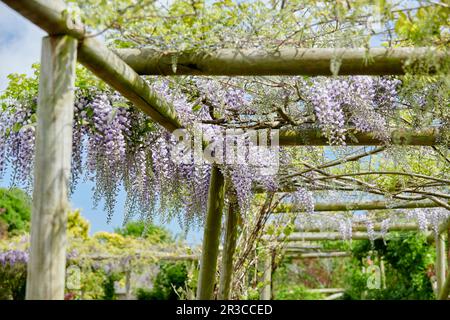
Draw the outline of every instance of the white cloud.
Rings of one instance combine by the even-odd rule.
[[[40,60],[41,41],[43,36],[45,36],[45,32],[40,29],[11,9],[4,4],[0,2],[0,91],[5,89],[7,85],[7,75],[11,73],[23,73],[30,74],[32,64]]]

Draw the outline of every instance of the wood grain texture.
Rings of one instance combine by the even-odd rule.
[[[317,76],[322,75],[327,76],[332,75],[330,65],[335,61],[341,62],[338,75],[400,75],[405,73],[404,68],[406,63],[411,64],[419,62],[431,57],[442,61],[446,56],[446,52],[430,48],[379,48],[361,48],[281,48],[276,51],[253,49],[240,50],[236,49],[222,49],[212,52],[163,52],[148,48],[116,49],[115,52],[138,73],[144,75],[191,75],[236,76],[300,75]]]
[[[67,213],[70,208],[68,200],[68,186],[70,174],[72,143],[72,130],[74,95],[75,66],[76,62],[77,40],[69,36],[50,36],[44,38],[42,42],[41,72],[40,74],[36,137],[33,198],[31,229],[31,250],[28,270],[26,299],[64,299],[66,251],[66,233]]]
[[[225,236],[222,257],[222,262],[220,276],[218,298],[220,300],[229,300],[233,271],[233,259],[236,247],[237,234],[238,222],[238,203],[229,204],[227,215],[227,220],[225,232]]]
[[[224,202],[224,178],[219,168],[215,165],[212,166],[208,196],[207,213],[204,231],[200,269],[197,290],[197,300],[209,300],[213,299],[213,293],[215,284],[217,264],[217,260],[219,252],[220,236],[223,206]]]

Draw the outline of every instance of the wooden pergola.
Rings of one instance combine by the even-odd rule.
[[[294,233],[286,237],[281,237],[277,240],[284,243],[283,248],[285,252],[298,258],[333,258],[348,257],[350,253],[344,252],[317,252],[302,253],[301,247],[294,245],[299,242],[305,243],[321,241],[364,240],[384,239],[385,237],[389,237],[389,233],[383,234],[383,227],[381,223],[372,224],[373,234],[369,234],[368,225],[358,224],[351,225],[352,232],[350,238],[346,237],[339,232],[331,231],[325,231],[320,228],[312,228],[294,227]],[[440,300],[447,300],[449,295],[449,278],[446,273],[450,266],[450,261],[447,261],[446,236],[450,228],[450,218],[440,225],[438,232],[434,235],[429,229],[426,233],[429,242],[435,242],[436,246],[436,259],[435,266],[437,289],[437,298]],[[335,203],[331,204],[325,203],[316,203],[314,210],[318,212],[329,211],[345,211],[366,210],[405,209],[428,208],[439,207],[438,203],[432,201],[426,202],[407,202],[391,205],[383,201],[362,202]],[[419,231],[420,227],[417,223],[397,223],[388,226],[389,232]],[[293,210],[295,206],[289,203],[284,203],[276,208],[274,212],[278,214]],[[262,291],[266,299],[270,299],[271,291],[270,282],[267,283]],[[267,273],[271,273],[271,263],[266,263],[268,269]]]
[[[42,42],[41,71],[39,86],[38,113],[31,235],[31,250],[27,281],[27,299],[63,299],[64,293],[66,250],[66,216],[69,208],[67,190],[70,172],[74,94],[75,66],[77,60],[167,130],[171,132],[183,127],[172,103],[159,96],[139,75],[221,75],[238,76],[261,75],[331,75],[329,62],[337,56],[341,59],[340,75],[399,75],[404,73],[403,63],[408,60],[420,62],[430,55],[443,59],[448,59],[447,53],[428,48],[369,49],[368,55],[373,56],[373,63],[365,63],[366,49],[284,49],[276,55],[260,51],[221,50],[215,54],[195,53],[178,53],[178,66],[175,74],[171,67],[171,53],[161,54],[145,49],[124,49],[112,51],[97,39],[90,36],[83,25],[69,13],[63,0],[1,0],[7,5],[48,33]],[[217,165],[213,165],[211,174],[197,294],[197,299],[212,299],[215,283],[224,201],[224,178]],[[229,295],[237,233],[238,211],[230,209],[227,214],[227,219],[219,288],[219,298],[227,299]],[[412,130],[400,129],[390,132],[392,145],[435,146],[442,133],[436,127],[423,130]],[[280,131],[280,146],[314,145],[321,146],[328,145],[328,140],[316,129],[298,130],[290,129]],[[355,210],[388,208],[382,201],[369,204],[325,204],[318,206],[317,211]],[[445,240],[440,235],[437,242],[440,255],[440,298],[447,298],[450,286],[450,274],[445,281]],[[346,145],[384,145],[374,133],[357,133]],[[404,208],[416,208],[449,205],[445,202],[432,200],[425,203],[405,202]]]

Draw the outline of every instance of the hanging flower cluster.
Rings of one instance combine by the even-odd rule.
[[[292,195],[292,201],[293,203],[295,208],[303,210],[308,213],[310,214],[314,213],[314,209],[315,201],[312,192],[303,187],[299,187]]]
[[[203,161],[197,162],[192,156],[189,162],[178,162],[171,153],[178,141],[167,131],[154,124],[150,118],[130,106],[119,94],[91,89],[77,91],[74,109],[71,184],[72,192],[81,178],[88,179],[94,183],[93,197],[96,205],[102,200],[109,218],[115,210],[117,196],[122,187],[127,193],[125,217],[138,214],[147,216],[156,213],[168,218],[177,215],[180,219],[180,212],[186,226],[192,223],[201,223],[206,209],[211,164]],[[36,101],[31,101],[32,105],[25,105],[19,101],[15,101],[7,108],[0,113],[0,175],[9,164],[14,170],[13,182],[31,185],[36,121],[35,113]],[[277,161],[277,151],[260,150],[246,138],[244,146],[246,151],[237,153],[241,158],[233,163],[223,163],[219,167],[230,179],[238,195],[238,201],[242,211],[247,211],[256,184],[272,189],[276,189],[275,173],[265,174],[260,172],[260,167],[264,167],[270,157]],[[150,83],[153,88],[175,107],[182,123],[188,126],[194,124],[199,115],[195,113],[194,103],[186,101],[186,97],[163,80]],[[242,90],[233,89],[225,94],[212,94],[208,97],[237,109],[246,99]],[[212,125],[201,125],[205,137],[214,142],[225,142],[222,128]],[[211,118],[205,108],[201,108],[201,116]]]
[[[345,145],[345,138],[346,126],[351,126],[362,132],[373,132],[377,138],[388,142],[389,137],[387,134],[387,116],[394,110],[398,93],[397,88],[400,83],[398,79],[379,78],[356,76],[341,78],[325,78],[319,77],[312,81],[312,86],[306,90],[306,95],[314,108],[315,115],[323,132],[328,138],[331,144],[340,145]]]
[[[427,232],[431,229],[436,235],[439,231],[439,227],[450,218],[450,211],[444,208],[425,208],[409,210],[405,213],[400,211],[395,213],[395,217],[386,218],[380,221],[375,217],[370,217],[365,214],[355,214],[349,217],[346,213],[336,213],[332,215],[326,215],[318,213],[314,213],[314,220],[309,216],[300,215],[296,217],[296,225],[300,230],[317,229],[324,231],[335,231],[339,232],[344,240],[350,240],[352,237],[352,226],[361,226],[367,231],[368,237],[371,242],[380,237],[385,239],[388,233],[390,227],[394,224],[417,223],[418,230],[421,232]]]

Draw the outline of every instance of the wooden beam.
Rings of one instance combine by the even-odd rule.
[[[197,300],[209,300],[213,299],[213,293],[215,284],[217,261],[219,250],[222,215],[224,200],[224,178],[219,168],[215,165],[212,166],[209,189],[206,220],[204,230],[200,269],[197,290]]]
[[[440,300],[448,300],[448,298],[450,294],[450,272],[449,272],[446,278],[445,282],[441,291],[438,298]]]
[[[328,294],[341,293],[345,291],[345,289],[341,288],[319,288],[317,289],[308,289],[307,292],[314,293]]]
[[[431,48],[372,48],[368,50],[364,48],[282,48],[276,51],[271,51],[256,49],[245,50],[233,49],[223,49],[212,52],[163,52],[148,48],[134,49],[115,49],[116,53],[139,74],[148,75],[204,75],[227,76],[255,76],[278,75],[305,75],[314,76],[323,75],[328,76],[332,75],[330,64],[337,59],[341,64],[339,70],[339,75],[400,75],[405,73],[403,66],[407,61],[416,62],[424,61],[430,56],[442,60],[447,56],[445,51],[441,51]]]
[[[328,296],[323,299],[324,300],[336,300],[342,298],[344,295],[344,293],[342,292],[338,293],[335,293]]]
[[[77,40],[69,36],[51,36],[44,38],[42,42],[41,65],[37,114],[36,142],[31,230],[31,246],[26,289],[26,298],[30,300],[64,300],[66,255],[66,234],[67,214],[70,209],[68,197],[68,189],[71,161],[75,71],[77,48]]]
[[[239,212],[238,211],[238,204],[234,202],[229,204],[227,215],[227,221],[225,233],[224,246],[222,253],[222,263],[220,277],[218,297],[219,300],[229,300],[233,271],[233,257],[235,252],[236,246],[237,235],[238,219]]]
[[[286,250],[287,254],[295,259],[299,259],[320,258],[329,258],[350,257],[352,253],[348,252],[318,252],[300,253],[296,253],[290,250]]]
[[[293,233],[288,237],[284,238],[280,238],[280,240],[285,241],[315,241],[328,240],[332,241],[335,240],[345,240],[341,233],[335,232],[302,232],[300,233]],[[351,240],[368,240],[369,238],[368,233],[356,232],[352,234]],[[376,233],[375,236],[376,239],[382,238],[382,235],[380,233]]]
[[[80,62],[106,83],[108,84],[128,99],[155,121],[171,132],[176,129],[182,127],[181,123],[172,104],[159,95],[130,67],[115,54],[94,37],[87,37],[85,28],[82,24],[75,21],[68,14],[67,8],[63,1],[59,0],[29,0],[25,1],[7,0],[0,0],[32,22],[52,35],[68,34],[75,38],[79,39],[78,58]]]
[[[390,143],[395,145],[426,146],[430,146],[437,145],[440,136],[445,134],[444,132],[440,132],[438,128],[428,128],[421,130],[397,129],[391,131],[390,136],[391,136]],[[325,146],[329,145],[328,139],[322,135],[321,129],[281,129],[279,135],[279,146],[303,146],[307,145],[316,146]],[[346,139],[346,146],[366,146],[383,145],[385,142],[377,138],[375,133],[367,132],[353,132],[352,137]]]
[[[330,203],[316,203],[314,207],[314,211],[318,212],[341,211],[371,210],[399,209],[431,208],[440,206],[439,204],[433,201],[408,201],[396,202],[392,203],[385,201],[368,201],[364,202],[352,202]],[[297,210],[292,203],[280,203],[273,212],[278,213],[289,212],[293,212]]]
[[[269,251],[265,257],[263,257],[263,277],[262,282],[263,280],[263,286],[261,290],[261,300],[271,300],[272,296],[272,253],[270,252]]]
[[[415,231],[419,230],[419,227],[417,223],[400,223],[398,224],[393,224],[389,226],[388,230],[391,231]],[[295,227],[295,231],[298,232],[323,232],[321,229],[317,228],[310,228],[304,229],[300,227]],[[367,226],[365,225],[353,225],[352,227],[352,231],[361,232],[366,232],[367,230]],[[378,231],[378,232],[382,230],[382,227],[380,223],[376,223],[372,226],[374,227],[374,231]]]
[[[445,282],[446,270],[446,241],[444,233],[439,233],[435,235],[436,256],[435,267],[437,286],[438,297],[439,297],[439,293],[443,290]]]

